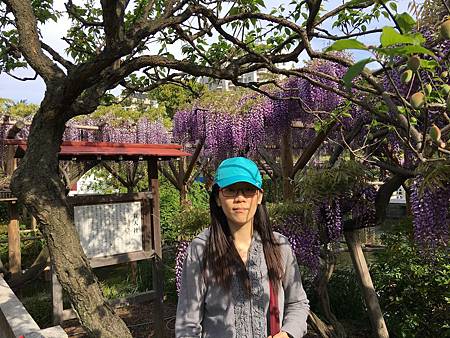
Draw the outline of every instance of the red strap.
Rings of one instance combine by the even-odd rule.
[[[271,282],[269,280],[270,288],[270,301],[269,305],[270,325],[270,336],[274,336],[279,333],[281,329],[280,326],[279,312],[278,303],[278,299],[276,291],[273,286]]]

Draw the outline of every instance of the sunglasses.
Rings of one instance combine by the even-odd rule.
[[[252,197],[256,195],[259,189],[255,187],[247,187],[239,189],[230,187],[227,187],[220,189],[224,197],[236,197],[240,191],[245,197]]]

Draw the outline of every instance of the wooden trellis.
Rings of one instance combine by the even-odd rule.
[[[147,162],[149,187],[147,192],[107,195],[80,195],[67,198],[70,204],[74,209],[75,224],[85,230],[91,226],[96,226],[95,235],[104,235],[105,251],[98,247],[92,252],[88,251],[92,243],[81,235],[81,243],[93,268],[143,260],[149,260],[152,268],[152,290],[126,298],[112,301],[112,305],[119,303],[133,303],[151,300],[155,302],[155,323],[157,332],[164,332],[163,321],[163,282],[159,192],[158,169],[158,161],[191,155],[181,150],[181,145],[128,144],[72,141],[73,142],[63,142],[59,154],[59,160],[86,161],[119,161],[126,160]],[[134,223],[132,231],[137,231],[139,236],[132,239],[139,242],[137,247],[123,245],[108,251],[113,245],[117,234],[108,230],[114,223],[115,231],[121,231],[122,221],[117,220],[118,215],[126,217],[125,206],[133,206],[137,208],[132,215]],[[66,319],[74,318],[75,314],[72,309],[63,309],[62,290],[55,273],[52,273],[52,284],[53,316],[55,325]],[[27,147],[25,140],[12,139],[3,141],[10,147],[16,147],[16,157],[23,157]],[[102,217],[101,223],[94,215]]]

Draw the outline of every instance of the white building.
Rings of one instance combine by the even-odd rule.
[[[261,82],[269,79],[273,79],[280,80],[286,77],[279,74],[274,74],[270,72],[266,69],[260,69],[258,70],[244,74],[238,77],[239,82],[246,83],[257,82]],[[230,90],[235,87],[233,83],[229,80],[222,80],[214,79],[207,77],[201,77],[198,81],[203,84],[208,86],[208,90]],[[287,62],[283,63],[277,64],[277,67],[283,69],[291,69],[295,68],[295,62]]]

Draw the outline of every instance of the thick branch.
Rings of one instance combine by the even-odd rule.
[[[263,147],[259,146],[257,149],[259,154],[271,168],[274,173],[275,176],[281,177],[282,175],[282,173],[281,166],[277,163],[275,161],[270,155]]]
[[[205,138],[201,138],[197,144],[196,147],[194,154],[191,156],[189,160],[190,160],[188,167],[184,175],[183,182],[184,183],[186,184],[193,170],[205,142]]]
[[[364,126],[364,120],[363,118],[359,118],[353,127],[345,138],[344,141],[345,144],[350,144],[354,139],[361,131],[363,126]],[[343,144],[338,144],[332,154],[329,160],[329,166],[331,169],[345,148]]]
[[[33,12],[32,3],[28,1],[12,0],[5,0],[6,4],[11,8],[15,18],[16,25],[19,35],[19,47],[22,53],[29,64],[44,80],[46,83],[56,78],[60,78],[64,77],[64,72],[46,55],[42,51],[37,28],[37,22]]]
[[[305,149],[300,157],[295,164],[293,170],[292,176],[294,177],[298,171],[303,169],[307,164],[318,148],[322,145],[324,141],[335,125],[337,121],[335,121],[327,125],[324,129],[319,132],[315,138]]]
[[[48,45],[42,42],[41,45],[41,47],[51,55],[54,60],[58,62],[68,70],[70,70],[69,71],[73,69],[75,65],[71,62],[65,59],[51,47]]]
[[[128,4],[129,0],[101,0],[105,34],[106,45],[106,49],[112,49],[123,40],[124,36],[124,20],[125,10]]]
[[[408,178],[400,174],[396,174],[383,184],[379,189],[376,196],[375,203],[375,208],[376,224],[380,223],[385,219],[387,206],[389,205],[390,199],[394,191],[398,190],[405,181]]]

